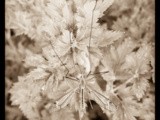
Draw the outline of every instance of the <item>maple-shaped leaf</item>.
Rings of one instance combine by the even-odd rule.
[[[62,36],[58,37],[58,38],[54,43],[53,41],[53,45],[59,56],[63,56],[69,52],[70,52],[70,49],[74,49],[77,48],[77,49],[85,51],[87,54],[87,47],[89,39],[86,40],[86,35],[88,39],[89,34],[90,33],[86,31],[89,29],[82,31],[80,30],[78,33],[77,31],[76,38],[74,33],[69,31],[70,30],[65,30],[62,32]]]
[[[134,83],[131,90],[132,90],[133,93],[137,98],[139,100],[144,96],[146,91],[147,91],[147,87],[148,89],[150,85],[149,84],[148,80],[143,77],[138,77],[140,78],[136,78],[134,81]]]
[[[41,68],[37,68],[35,69],[30,72],[25,76],[24,76],[26,80],[34,81],[38,80],[42,80],[46,78],[51,74],[47,72],[43,69]]]
[[[125,39],[122,43],[117,46],[117,50],[115,47],[116,46],[111,46],[105,50],[104,57],[101,62],[102,62],[103,68],[102,66],[100,67],[101,71],[109,71],[108,73],[104,74],[102,74],[102,76],[105,80],[109,81],[110,80],[124,80],[128,78],[129,76],[129,75],[125,70],[124,72],[123,65],[125,62],[125,57],[130,53],[131,53],[134,48],[135,48],[136,44],[130,39]]]
[[[58,99],[61,94],[62,96],[62,93],[58,92],[56,81],[56,78],[54,78],[54,75],[51,75],[48,79],[44,80],[34,81],[30,80],[26,80],[26,78],[24,77],[19,77],[19,81],[16,83],[14,85],[10,90],[11,96],[12,105],[18,105],[19,107],[27,118],[32,120],[33,119],[42,119],[42,114],[41,116],[39,109],[40,111],[39,104],[43,101],[41,94],[45,95],[46,96],[51,100],[54,102],[54,100]],[[59,81],[58,87],[62,88],[60,89],[62,90],[66,90],[66,88],[68,88],[64,82]],[[42,105],[42,107],[45,107],[45,105]],[[47,110],[46,108],[45,110]]]
[[[87,0],[79,2],[75,1],[75,2],[77,6],[77,10],[76,19],[78,28],[84,27],[88,26],[86,27],[90,27],[91,25],[91,23],[93,28],[98,26],[98,22],[97,24],[98,18],[102,17],[104,11],[111,5],[112,5],[113,1],[114,0],[96,0],[94,1],[90,0],[86,1]]]
[[[116,113],[114,114],[113,119],[114,120],[136,120],[136,118],[132,115],[131,110],[127,104],[123,102],[122,104],[124,105],[120,105]]]
[[[33,25],[36,26],[36,30],[35,31],[37,36],[35,36],[36,40],[39,41],[42,39],[44,41],[50,40],[51,39],[55,39],[55,36],[57,36],[61,33],[60,28],[57,24],[53,22],[53,21],[50,17],[46,16],[42,17],[40,16],[37,18],[31,17],[30,20],[31,18],[32,22],[36,21],[37,24]]]
[[[93,47],[107,47],[107,46],[112,44],[119,39],[123,37],[123,32],[116,31],[112,31],[106,30],[107,29],[100,27],[102,26],[98,26],[95,28],[89,28],[78,29],[77,32],[77,41],[81,41],[79,43],[82,45],[87,44],[87,46],[89,46],[89,42],[90,42],[90,46]],[[91,33],[91,29],[92,29],[92,35]]]
[[[116,95],[112,93],[110,94],[110,98],[115,105],[117,105],[117,109],[114,113],[113,111],[113,115],[112,119],[115,120],[136,120],[136,118],[134,118],[138,116],[138,112],[141,108],[142,107],[138,104],[137,104],[135,100],[134,101],[132,96],[130,96],[130,92],[127,87],[127,89],[126,89],[121,89],[119,93]]]
[[[56,36],[59,36],[60,35],[62,30],[61,31],[61,26],[59,25],[60,23],[54,22],[53,21],[50,17],[47,16],[41,19],[43,20],[41,23],[36,26],[39,28],[37,28],[39,32],[40,30],[39,35],[41,31],[41,34],[44,30],[48,35],[51,40],[52,39]],[[65,23],[62,24],[62,22],[61,24],[64,26],[63,24]],[[62,16],[61,19],[63,18]],[[58,17],[57,18],[58,20]]]
[[[63,56],[67,53],[68,53],[71,47],[71,43],[73,34],[69,31],[68,30],[64,30],[66,31],[63,31],[62,36],[59,37],[53,44],[56,51],[59,56]]]
[[[133,93],[138,99],[139,101],[143,96],[144,94],[147,89],[148,85],[149,87],[148,80],[146,80],[150,78],[150,74],[149,72],[151,69],[150,65],[148,64],[150,64],[150,60],[151,46],[147,44],[143,44],[139,49],[137,52],[134,52],[130,54],[126,57],[126,60],[124,65],[123,68],[129,71],[132,76],[133,79],[132,80],[133,85],[132,88]]]
[[[133,48],[134,50],[137,46],[137,43],[129,37],[127,38],[125,38],[123,42],[119,45],[118,44],[117,51],[119,55],[119,58],[120,60],[126,57],[126,55],[133,51]]]
[[[18,105],[19,107],[27,118],[30,119],[39,119],[39,115],[37,109],[36,111],[37,103],[42,100],[41,99],[40,93],[42,85],[44,84],[43,81],[40,81],[35,84],[33,81],[28,80],[26,81],[24,77],[19,77],[19,81],[16,83],[14,85],[10,90],[11,96],[12,105]]]
[[[100,34],[99,37],[97,41],[98,45],[98,46],[102,47],[106,47],[108,45],[114,44],[112,43],[114,42],[120,38],[122,38],[123,34],[123,32],[115,31],[103,31],[105,32],[101,32],[101,36]]]
[[[52,20],[52,24],[54,24],[54,26],[58,27],[59,30],[62,31],[66,29],[70,30],[71,29],[72,29],[74,22],[74,16],[72,8],[73,7],[73,3],[72,1],[60,0],[61,1],[56,2],[58,1],[51,1],[47,3],[47,5],[44,10],[45,10],[48,15],[49,15]]]
[[[77,8],[77,14],[75,16],[75,20],[76,18],[78,28],[80,28],[84,26],[85,28],[85,26],[90,27],[91,25],[91,21],[93,21],[93,26],[96,27],[98,25],[97,20],[98,22],[99,14],[100,14],[99,11],[94,11],[95,8],[97,3],[95,2],[97,1],[87,1],[81,6],[78,5]],[[94,18],[93,16],[94,13]]]
[[[46,62],[44,58],[43,59],[42,55],[38,54],[34,54],[30,52],[27,52],[26,57],[24,61],[25,61],[25,66],[28,67],[36,67],[40,65],[41,64],[45,64]]]
[[[98,25],[96,28],[82,28],[77,30],[77,37],[76,37],[78,42],[80,46],[79,45],[79,49],[85,49],[83,48],[87,45],[88,46],[90,45],[92,47],[107,47],[107,46],[112,44],[119,39],[123,37],[123,32],[115,31],[110,31]]]
[[[147,73],[150,69],[149,63],[151,58],[150,59],[151,50],[151,46],[147,44],[143,44],[138,50],[137,52],[134,52],[128,55],[127,56],[125,61],[124,68],[132,69],[131,70],[131,72],[135,73],[135,72],[139,74],[143,74]]]
[[[66,3],[66,1],[62,0],[57,1],[53,0],[55,1],[49,1],[46,6],[44,10],[46,11],[53,20],[53,21],[57,23],[58,21],[59,23],[61,19],[62,21],[62,11],[61,11]]]

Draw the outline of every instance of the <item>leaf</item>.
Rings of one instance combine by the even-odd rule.
[[[76,18],[78,28],[80,28],[84,26],[90,27],[92,18],[93,15],[94,14],[93,22],[93,26],[95,27],[99,24],[95,23],[98,21],[99,13],[99,11],[94,11],[94,13],[93,12],[93,10],[96,4],[96,1],[85,1],[85,3],[81,6],[77,6],[77,14],[75,16],[75,20]]]
[[[50,39],[55,39],[55,36],[58,36],[60,34],[60,30],[59,30],[60,28],[56,25],[58,24],[54,23],[52,19],[48,16],[43,16],[45,17],[39,16],[39,18],[32,18],[34,17],[30,18],[34,21],[32,22],[40,22],[36,24],[38,25],[35,25],[37,29],[34,31],[36,31],[36,35],[39,35],[36,37],[39,42],[41,38],[43,41],[52,40]]]
[[[100,60],[103,58],[102,51],[101,53],[100,49],[91,47],[89,52],[90,56],[90,57],[91,71],[95,71],[96,67],[100,64]]]
[[[51,73],[47,73],[44,69],[38,68],[35,69],[28,73],[25,77],[26,80],[32,81],[43,80],[49,76],[50,74]]]
[[[149,65],[150,59],[150,53],[151,47],[148,45],[142,45],[136,53],[134,52],[130,54],[128,54],[126,58],[125,63],[123,66],[124,69],[132,69],[130,70],[134,73],[137,72],[139,74],[144,74],[148,72],[149,72],[150,68],[151,69]]]
[[[92,31],[92,35],[90,36],[91,29],[87,27],[86,28],[82,28],[77,30],[77,34],[76,38],[78,43],[78,48],[81,50],[87,50],[87,48],[85,47],[89,46],[89,39],[90,41],[90,45],[91,47],[95,47],[98,45],[95,45],[95,41],[96,42],[99,40],[95,38],[98,38],[100,34],[103,30],[102,27],[101,29],[99,25],[97,28],[93,28]],[[91,37],[91,41],[90,39]]]
[[[58,54],[52,45],[48,45],[42,48],[42,53],[43,55],[47,60],[50,66],[52,66],[54,68],[60,65],[60,61],[57,56]]]
[[[115,100],[113,101],[117,101],[118,105],[118,108],[116,112],[114,112],[112,119],[115,120],[136,120],[135,116],[137,115],[137,111],[141,108],[140,107],[135,101],[133,101],[132,97],[130,97],[120,96],[121,99],[117,98],[119,97],[113,96],[115,97],[111,96],[114,98],[111,98]]]
[[[70,39],[72,39],[70,35],[72,34],[67,30],[66,30],[64,31],[63,32],[62,36],[59,37],[55,42],[56,43],[53,43],[54,48],[56,52],[60,57],[63,56],[68,53],[71,47],[71,43],[69,42],[73,41]]]
[[[84,27],[85,26],[89,27],[91,26],[91,22],[93,19],[93,22],[92,27],[95,28],[98,26],[98,22],[97,24],[98,18],[102,17],[104,11],[111,5],[112,5],[113,1],[114,0],[97,0],[99,1],[95,0],[95,1],[90,0],[86,0],[84,1],[79,2],[75,1],[75,2],[77,6],[77,13],[75,18],[76,18],[78,28]]]
[[[37,81],[37,84],[33,84],[33,81],[26,81],[24,77],[19,77],[19,81],[16,83],[14,85],[10,90],[11,96],[12,105],[18,105],[19,107],[27,118],[30,119],[38,119],[39,117],[39,115],[37,111],[36,112],[36,107],[38,102],[41,101],[41,98],[39,94],[42,86],[45,83],[41,82],[38,83]]]
[[[110,81],[121,80],[125,80],[130,77],[129,76],[129,75],[127,71],[124,71],[122,66],[125,61],[125,57],[124,59],[125,55],[126,54],[119,54],[119,53],[115,47],[114,46],[110,46],[110,48],[107,48],[103,56],[104,56],[102,60],[101,61],[101,62],[103,66],[98,67],[100,68],[100,71],[109,71],[108,73],[104,74],[102,74],[102,77],[105,79],[103,80]],[[124,57],[121,57],[121,55],[124,56]]]
[[[73,27],[74,19],[73,11],[72,9],[72,5],[73,5],[71,1],[68,1],[62,0],[58,2],[56,1],[50,1],[47,5],[46,9],[45,9],[47,14],[49,14],[52,19],[52,23],[58,28],[58,32],[59,30],[60,32],[67,29],[69,30],[73,28],[70,27]],[[56,30],[55,32],[57,32]]]
[[[106,10],[113,4],[114,0],[97,0],[97,5],[96,10],[99,10],[101,14],[100,13],[100,17],[102,17],[104,11]]]
[[[31,20],[29,18],[28,20],[29,14],[26,12],[21,11],[17,11],[16,13],[15,11],[15,18],[16,16],[14,24],[15,26],[11,28],[16,30],[16,35],[20,35],[24,33],[25,34],[29,33],[29,29],[27,28],[29,28],[31,24]]]
[[[72,8],[72,3],[70,2],[69,4],[69,1],[67,5],[66,3],[63,9],[62,8],[64,22],[69,26],[66,26],[70,28],[73,24],[74,20],[73,22],[74,18]]]
[[[127,38],[125,38],[123,42],[117,47],[117,51],[120,56],[119,60],[120,59],[123,59],[125,57],[127,57],[125,56],[132,52],[135,47],[136,49],[137,43],[134,41],[129,37]]]
[[[91,36],[90,37],[91,29],[91,28],[84,28],[78,29],[77,34],[77,42],[78,40],[80,45],[85,45],[89,46],[89,39],[90,41],[90,46],[93,47],[107,47],[107,46],[112,44],[119,39],[122,38],[123,34],[123,32],[115,31],[109,31],[103,28],[101,27],[103,26],[97,26],[96,28],[92,28],[92,32]],[[85,48],[82,46],[78,46],[83,49]],[[91,37],[91,41],[90,39]]]
[[[134,83],[131,90],[135,96],[136,96],[139,101],[141,100],[139,99],[142,99],[145,94],[145,92],[146,92],[148,87],[150,86],[148,80],[144,78],[138,78],[134,80]]]
[[[48,95],[53,92],[57,90],[58,90],[58,83],[61,82],[57,79],[56,79],[54,74],[52,74],[52,76],[51,74],[47,80],[44,81],[46,81],[44,85],[43,85],[41,89],[42,89],[43,93],[48,94]]]
[[[141,73],[142,74],[146,73],[147,71],[148,73],[149,68],[150,70],[148,63],[149,65],[150,60],[151,48],[151,46],[146,44],[143,44],[141,48],[140,48],[136,54],[137,58],[137,59],[139,62],[138,66],[139,64],[139,70]]]
[[[97,41],[98,42],[98,46],[103,47],[105,47],[112,44],[117,40],[121,38],[122,38],[123,34],[123,32],[115,31],[103,31],[105,32],[101,32],[101,36],[100,34],[99,37]]]
[[[28,67],[36,67],[40,65],[41,64],[45,64],[46,62],[44,58],[43,59],[42,55],[38,54],[34,54],[30,52],[27,52],[26,57],[24,61],[25,61],[25,66]]]

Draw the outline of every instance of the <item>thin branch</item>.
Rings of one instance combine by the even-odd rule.
[[[94,11],[96,7],[97,3],[97,0],[96,1],[95,5],[92,12],[91,27],[90,25],[91,30],[90,31],[89,44],[89,59],[91,62],[90,53],[90,47],[91,41],[92,31],[93,21],[94,15]],[[90,72],[89,71],[89,73],[90,73]]]

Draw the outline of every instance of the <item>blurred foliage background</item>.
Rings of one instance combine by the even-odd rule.
[[[153,0],[115,0],[114,4],[106,11],[105,10],[105,15],[98,21],[102,24],[103,24],[107,23],[107,27],[111,30],[115,30],[124,31],[126,36],[129,36],[134,40],[140,43],[144,43],[143,42],[151,44],[154,46],[155,42],[154,43],[155,37],[155,1]],[[17,77],[23,75],[27,73],[28,69],[22,65],[25,55],[31,51],[35,53],[38,53],[41,48],[37,49],[37,44],[34,43],[28,36],[24,35],[19,35],[17,36],[14,29],[7,29],[6,27],[5,36],[5,50],[6,48],[5,57],[6,55],[5,62],[5,100],[6,116],[6,120],[27,120],[20,111],[17,106],[12,106],[11,103],[10,99],[10,95],[7,91],[12,87],[13,83],[17,82]],[[101,109],[100,108],[97,104],[93,102],[93,104],[95,109],[88,108],[88,111],[89,117],[85,119],[88,120],[86,119],[92,120],[110,120],[110,118],[104,114],[103,114]],[[155,92],[154,87],[154,82],[151,82],[152,86],[150,88],[149,92],[147,93],[147,97],[153,99],[154,102],[154,96]],[[148,112],[152,111],[154,113],[154,103],[149,101],[151,100],[150,99],[146,99],[148,104],[143,106],[148,108]],[[149,116],[145,115],[147,119],[148,120],[152,120],[154,115],[153,113],[153,116]],[[153,54],[153,60],[154,58],[154,52]],[[153,64],[152,62],[153,66],[154,68],[154,62]],[[141,120],[139,119],[137,118],[137,120]],[[155,80],[150,80],[153,81]]]

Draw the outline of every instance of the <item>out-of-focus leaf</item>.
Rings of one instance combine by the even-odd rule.
[[[145,91],[146,93],[148,86],[149,88],[149,83],[147,79],[143,78],[138,78],[134,80],[134,83],[131,90],[132,90],[133,94],[136,95],[137,99],[139,100],[145,95]]]
[[[50,74],[45,71],[46,70],[39,68],[37,68],[28,73],[25,77],[26,80],[33,81],[38,80],[42,80],[48,77]]]
[[[53,119],[60,120],[75,120],[74,117],[74,115],[72,111],[70,110],[72,109],[66,108],[58,110],[57,111],[51,112],[51,120]]]
[[[119,94],[119,96],[112,95],[112,93],[110,97],[113,102],[114,103],[118,106],[116,111],[113,114],[113,115],[112,119],[115,120],[136,120],[136,118],[135,118],[138,114],[137,110],[138,111],[140,108],[141,110],[141,106],[137,104],[135,100],[133,100],[133,97],[129,96],[127,95],[129,94],[125,94],[127,92],[129,91],[126,88],[126,92],[125,91],[125,89],[124,91],[125,93],[124,94],[122,93],[123,94]]]
[[[38,119],[39,117],[38,113],[36,109],[36,105],[41,99],[40,95],[39,95],[41,87],[43,84],[43,82],[42,82],[35,84],[34,85],[32,81],[25,81],[24,77],[19,77],[19,82],[15,83],[13,87],[10,90],[11,95],[12,105],[18,105],[19,107],[27,118],[32,119]]]
[[[117,40],[121,38],[122,38],[123,34],[123,32],[115,31],[104,31],[104,34],[102,31],[100,36],[99,34],[98,42],[97,40],[98,43],[98,46],[103,47],[105,47],[112,44]]]
[[[25,63],[25,66],[30,67],[36,67],[40,65],[40,64],[44,64],[47,62],[45,60],[41,55],[37,54],[32,54],[31,52],[27,52],[29,53],[26,55],[25,61],[24,59]]]

